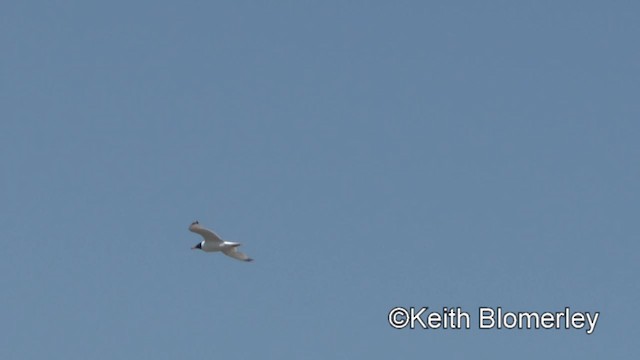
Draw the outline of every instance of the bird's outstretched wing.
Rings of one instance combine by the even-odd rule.
[[[196,222],[194,222],[189,226],[189,230],[200,235],[208,242],[218,243],[222,243],[223,241],[219,236],[212,231],[201,226]]]
[[[246,261],[249,262],[254,260],[242,252],[237,251],[237,247],[233,247],[228,249],[223,250],[223,253],[226,255],[242,261]]]

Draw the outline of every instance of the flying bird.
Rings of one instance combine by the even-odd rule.
[[[216,252],[221,251],[226,255],[236,259],[249,262],[254,260],[236,249],[241,245],[241,243],[226,241],[222,240],[219,236],[212,231],[201,226],[200,226],[198,221],[194,221],[189,227],[189,230],[202,236],[205,239],[193,247],[192,250],[199,249],[206,252]]]

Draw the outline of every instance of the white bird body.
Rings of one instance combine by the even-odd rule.
[[[235,259],[249,262],[254,260],[236,249],[241,245],[241,243],[222,240],[216,233],[199,225],[199,221],[195,221],[189,226],[189,230],[202,236],[205,239],[191,249],[199,249],[206,252],[222,252],[226,255],[235,258]]]

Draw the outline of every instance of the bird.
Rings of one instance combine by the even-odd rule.
[[[217,234],[212,231],[201,226],[197,220],[189,226],[189,230],[202,236],[205,239],[191,248],[193,250],[199,249],[205,252],[216,252],[220,251],[228,256],[243,261],[250,262],[254,260],[236,249],[241,245],[241,243],[226,241],[222,240]]]

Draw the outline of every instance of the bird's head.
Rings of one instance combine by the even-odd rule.
[[[193,229],[199,227],[199,223],[196,219],[196,221],[192,222],[190,226],[189,225],[189,230],[193,231]]]
[[[202,249],[202,243],[204,242],[201,242],[199,243],[190,249],[194,250],[197,249]]]

